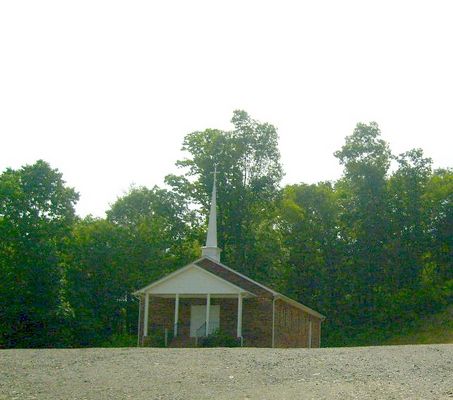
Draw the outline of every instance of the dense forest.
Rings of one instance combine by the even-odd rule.
[[[138,307],[133,291],[199,257],[205,235],[214,164],[218,170],[218,212],[219,245],[224,263],[327,315],[323,330],[323,346],[377,344],[392,333],[450,305],[453,292],[452,242],[453,238],[453,171],[449,169],[432,170],[432,160],[417,148],[395,156],[383,138],[376,123],[359,123],[334,155],[343,169],[342,178],[336,181],[282,186],[283,169],[281,164],[276,127],[254,120],[245,111],[234,111],[231,131],[208,129],[187,134],[181,147],[187,157],[176,162],[182,174],[167,176],[162,187],[134,187],[107,210],[105,218],[79,217],[74,213],[79,194],[66,185],[60,172],[42,160],[18,169],[6,169],[0,176],[0,348],[25,347],[65,347],[135,345]]]

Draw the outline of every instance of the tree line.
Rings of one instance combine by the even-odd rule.
[[[42,160],[18,169],[6,169],[0,176],[0,347],[64,347],[134,345],[137,326],[138,306],[133,291],[199,257],[204,240],[215,164],[220,173],[217,178],[219,245],[224,263],[327,315],[323,331],[323,345],[377,344],[381,338],[451,303],[453,290],[452,245],[452,219],[453,173],[451,169],[432,170],[432,161],[418,148],[394,156],[375,123],[359,123],[334,155],[343,168],[343,176],[337,181],[281,186],[283,173],[278,146],[278,133],[273,125],[254,120],[245,111],[234,111],[231,131],[212,129],[190,133],[185,137],[182,148],[187,157],[176,162],[183,173],[167,176],[163,187],[133,187],[107,210],[105,218],[77,217],[74,208],[79,197],[77,192],[65,184],[61,173]]]

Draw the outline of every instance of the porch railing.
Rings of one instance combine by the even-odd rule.
[[[195,346],[198,347],[198,339],[206,336],[206,322],[205,322],[196,330],[195,335]]]
[[[206,322],[205,322],[196,330],[195,334],[196,340],[198,337],[202,337],[206,336]]]

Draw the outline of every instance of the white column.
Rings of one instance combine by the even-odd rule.
[[[144,320],[144,335],[145,337],[148,336],[148,332],[149,316],[149,293],[146,293],[145,296],[145,301]]]
[[[272,303],[272,348],[276,347],[275,346],[275,307],[276,299],[274,296]]]
[[[175,297],[175,304],[174,323],[174,337],[176,337],[178,332],[178,323],[179,305],[179,294],[176,294]]]
[[[238,296],[238,306],[237,325],[237,337],[242,337],[242,295],[241,292]]]
[[[209,334],[209,329],[210,311],[210,294],[207,294],[206,303],[206,330],[205,332],[207,337]]]
[[[322,321],[320,319],[319,324],[319,331],[318,335],[319,339],[319,348],[321,348],[321,325]]]
[[[141,310],[143,298],[140,296],[139,300],[138,325],[137,323],[138,328],[137,333],[137,346],[138,348],[141,344],[140,330],[142,314],[142,310]]]

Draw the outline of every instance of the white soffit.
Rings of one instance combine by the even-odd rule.
[[[237,294],[246,292],[246,291],[196,266],[192,266],[174,276],[157,283],[156,285],[151,287],[146,291],[151,294],[161,295],[170,294],[226,294]]]

